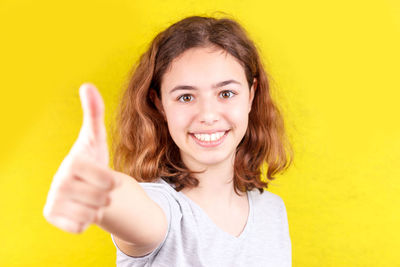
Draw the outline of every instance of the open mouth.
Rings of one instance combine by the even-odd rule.
[[[224,132],[217,132],[209,134],[203,134],[205,133],[198,134],[190,133],[190,134],[196,143],[204,147],[212,147],[220,145],[224,140],[228,134],[229,132],[229,130],[228,130]]]

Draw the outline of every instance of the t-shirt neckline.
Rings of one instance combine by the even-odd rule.
[[[253,204],[251,194],[249,191],[246,191],[249,203],[249,211],[247,221],[245,226],[243,230],[240,234],[239,236],[234,236],[223,230],[218,226],[214,223],[214,222],[208,215],[197,203],[192,200],[187,196],[180,191],[178,193],[182,196],[195,207],[203,213],[211,225],[215,228],[220,232],[232,239],[232,240],[239,241],[243,240],[247,235],[250,230],[253,219]]]

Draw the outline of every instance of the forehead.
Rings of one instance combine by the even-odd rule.
[[[201,87],[210,87],[211,85],[224,80],[234,79],[239,80],[243,85],[246,79],[244,69],[237,59],[224,50],[219,48],[211,47],[202,47],[200,48],[192,48],[187,50],[172,61],[169,67],[163,76],[161,84],[162,90],[168,90],[179,83],[180,84],[195,85]]]

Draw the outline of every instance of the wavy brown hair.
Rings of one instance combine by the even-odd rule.
[[[293,153],[285,133],[283,119],[277,107],[271,98],[268,79],[257,50],[253,42],[248,38],[245,30],[234,20],[226,17],[220,18],[197,16],[191,16],[173,24],[154,38],[148,49],[140,58],[133,68],[131,78],[122,94],[113,130],[112,143],[113,161],[114,169],[130,175],[139,182],[152,182],[160,177],[172,184],[178,192],[185,187],[196,187],[199,183],[198,179],[194,177],[196,172],[189,170],[181,160],[179,150],[169,134],[167,123],[157,109],[150,96],[150,91],[155,90],[160,99],[161,79],[173,60],[190,48],[215,46],[226,51],[237,59],[244,68],[247,81],[250,89],[255,78],[257,82],[247,130],[236,150],[233,179],[235,192],[243,192],[257,188],[262,193],[264,188],[268,187],[269,180],[276,179],[272,176],[289,168],[293,158]],[[266,181],[262,181],[261,168],[264,163],[267,163]]]

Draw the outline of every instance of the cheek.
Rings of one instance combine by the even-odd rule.
[[[230,111],[228,114],[229,119],[239,128],[243,127],[247,127],[248,117],[248,106],[246,105],[239,105],[234,108],[230,109]]]
[[[171,109],[166,113],[168,126],[171,136],[173,137],[187,132],[187,128],[189,124],[189,114],[186,112],[182,112],[182,110],[180,109]]]

